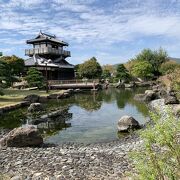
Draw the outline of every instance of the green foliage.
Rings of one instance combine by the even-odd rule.
[[[137,176],[136,179],[141,180],[156,180],[154,179],[160,180],[171,179],[173,180],[180,179],[180,146],[179,141],[180,125],[180,121],[176,119],[170,111],[169,111],[167,116],[162,118],[156,114],[151,114],[151,118],[154,125],[148,125],[146,129],[140,132],[140,136],[143,141],[143,146],[141,150],[137,150],[131,154],[131,159],[132,157],[135,167]]]
[[[2,69],[0,74],[1,78],[1,80],[5,81],[6,86],[11,86],[13,82],[19,81],[18,80],[16,76],[21,74],[23,70],[24,66],[24,60],[13,55],[14,56],[4,56],[0,58],[1,69]]]
[[[136,77],[139,77],[145,79],[151,78],[153,75],[153,70],[152,66],[149,62],[145,61],[140,61],[138,62],[133,66],[132,71],[132,75]]]
[[[130,60],[126,63],[124,65],[129,72],[131,74],[132,74],[132,70],[134,66],[137,62],[140,62],[136,59],[132,59]]]
[[[36,87],[40,88],[44,87],[44,78],[41,72],[39,71],[35,68],[29,68],[29,71],[28,69],[27,75],[25,79],[27,80],[29,87]]]
[[[100,77],[102,73],[102,69],[99,63],[98,63],[96,58],[94,57],[92,57],[92,58],[86,61],[82,64],[79,65],[78,69],[78,73],[80,76],[81,77],[85,77],[90,79],[95,78],[100,78]]]
[[[18,57],[14,55],[10,56],[4,56],[0,58],[0,61],[5,61],[9,66],[10,71],[13,76],[19,75],[18,76],[23,72],[24,68],[24,61],[23,59]]]
[[[112,77],[111,76],[111,74],[109,70],[108,69],[104,69],[106,70],[103,70],[102,74],[102,78],[105,79]]]
[[[2,96],[2,88],[6,87],[10,85],[10,81],[11,82],[13,77],[11,75],[8,64],[4,61],[0,61],[0,88],[1,90],[0,91]]]
[[[153,51],[150,49],[145,49],[141,51],[141,53],[136,56],[135,60],[140,61],[146,61],[151,64],[153,73],[155,75],[160,75],[160,71],[159,70],[161,66],[161,64],[167,61],[167,56],[168,56],[166,51],[161,48],[157,49],[159,50]]]
[[[164,63],[163,63],[160,68],[160,72],[164,75],[171,73],[173,73],[176,68],[180,67],[180,64],[179,64],[174,61],[168,61]]]
[[[117,72],[116,77],[122,80],[127,80],[131,77],[130,76],[128,71],[123,64],[119,64],[117,67]]]

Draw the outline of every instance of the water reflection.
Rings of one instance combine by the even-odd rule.
[[[3,132],[6,129],[12,129],[26,123],[31,124],[36,125],[44,137],[53,137],[48,141],[53,142],[58,142],[64,139],[64,141],[69,140],[75,141],[76,140],[80,142],[87,141],[93,142],[97,139],[101,140],[108,139],[113,139],[117,136],[117,132],[116,128],[118,119],[123,115],[128,114],[133,116],[142,123],[145,122],[145,117],[148,117],[148,111],[146,105],[133,99],[134,95],[137,93],[143,93],[145,89],[117,89],[112,88],[97,92],[85,92],[80,94],[76,94],[66,99],[55,100],[51,100],[45,105],[45,111],[35,114],[27,114],[27,108],[24,108],[13,111],[0,116],[0,128]],[[48,113],[56,111],[62,108],[67,109],[61,114],[45,120],[39,121],[38,118]],[[52,139],[55,138],[56,140]]]

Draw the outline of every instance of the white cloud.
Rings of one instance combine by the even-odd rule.
[[[176,1],[170,1],[165,3],[163,0],[158,1],[154,0],[148,1],[130,0],[126,1],[120,0],[118,1],[114,0],[110,2],[107,0],[108,5],[104,6],[100,0],[30,0],[11,0],[6,3],[1,2],[0,7],[1,11],[0,18],[0,34],[6,34],[6,37],[0,37],[0,42],[8,42],[11,38],[14,44],[19,44],[23,43],[24,39],[32,38],[41,28],[41,30],[55,34],[60,38],[74,44],[74,46],[80,46],[87,48],[96,49],[101,52],[100,56],[107,59],[115,55],[102,55],[106,50],[108,48],[113,48],[112,45],[116,43],[130,42],[139,40],[141,38],[161,36],[165,38],[180,40],[180,10],[179,12],[180,4]],[[22,41],[16,40],[16,35],[18,39],[21,35]],[[99,2],[99,6],[94,4]]]

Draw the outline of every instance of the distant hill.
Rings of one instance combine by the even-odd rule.
[[[177,58],[169,57],[170,60],[175,61],[180,64],[180,58]]]

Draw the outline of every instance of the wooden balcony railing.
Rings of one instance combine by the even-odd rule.
[[[62,55],[66,57],[70,57],[71,56],[70,51],[62,50],[57,49],[49,47],[44,47],[46,48],[42,48],[26,49],[25,51],[25,55],[29,56],[33,56],[35,54],[41,55],[44,54],[42,55],[47,54]]]
[[[79,79],[75,79],[73,80],[49,80],[48,83],[50,85],[58,85],[63,84],[61,85],[66,84],[91,84],[95,83],[95,84],[99,83],[99,80],[97,79],[86,79],[88,80],[84,79],[80,80]]]

